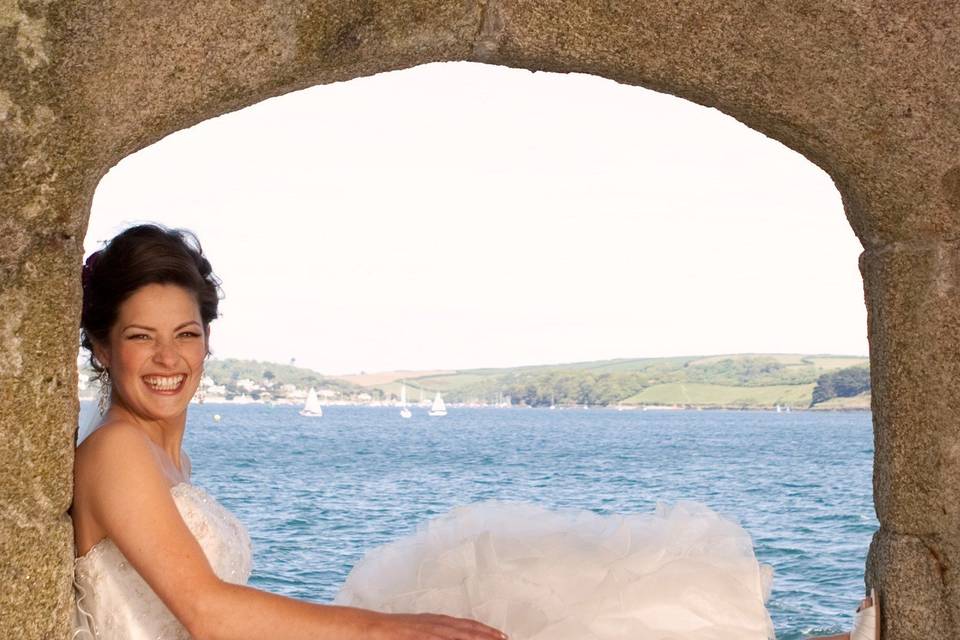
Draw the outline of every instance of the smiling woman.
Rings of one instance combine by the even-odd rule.
[[[190,483],[191,465],[182,448],[188,405],[202,378],[211,321],[217,317],[220,286],[194,235],[153,225],[139,225],[121,233],[87,261],[83,275],[82,343],[91,352],[91,363],[111,392],[96,430],[77,447],[74,468],[74,494],[70,512],[74,527],[75,559],[73,637],[125,640],[137,638],[211,639],[339,637],[496,640],[504,636],[479,622],[439,615],[388,615],[355,608],[317,605],[247,588],[252,556],[250,540],[243,525],[206,492]]]
[[[184,410],[183,401],[188,400],[199,384],[204,358],[207,354],[207,329],[191,292],[175,284],[148,284],[135,291],[125,302],[106,342],[94,344],[95,361],[99,361],[104,369],[112,372],[112,386],[124,408],[142,416],[158,419],[175,416]]]

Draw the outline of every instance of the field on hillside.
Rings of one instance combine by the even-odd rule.
[[[406,384],[408,401],[423,395],[441,392],[448,402],[491,404],[508,395],[514,403],[533,406],[585,404],[598,405],[676,405],[697,407],[764,408],[786,405],[799,408],[810,406],[812,393],[819,377],[826,373],[868,365],[867,357],[793,354],[738,354],[732,355],[625,359],[493,369],[478,369],[455,371],[394,372],[366,375],[362,381],[356,376],[343,377],[347,381],[379,390],[386,398],[399,397],[401,380]],[[839,408],[862,406],[864,401],[837,399],[829,406]]]
[[[797,407],[805,407],[809,405],[814,384],[746,387],[715,385],[692,383],[671,383],[650,387],[622,402],[626,405],[670,405],[737,408],[736,407],[750,408],[783,405]]]

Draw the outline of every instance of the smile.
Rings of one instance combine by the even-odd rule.
[[[179,391],[187,377],[184,373],[172,376],[155,376],[157,375],[145,376],[142,378],[146,385],[153,390],[160,392],[170,392]]]

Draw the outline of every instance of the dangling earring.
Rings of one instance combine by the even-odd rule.
[[[205,400],[205,388],[203,382],[204,377],[205,373],[202,369],[199,383],[194,398],[199,404],[203,404]]]
[[[109,371],[105,369],[99,378],[100,384],[98,395],[98,409],[101,416],[105,414],[109,408],[111,396],[111,385]]]

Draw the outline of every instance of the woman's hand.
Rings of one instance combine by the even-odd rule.
[[[436,614],[387,614],[372,612],[368,637],[372,640],[504,640],[508,637],[503,633],[482,623],[472,620]]]

